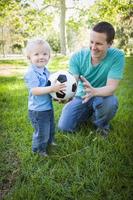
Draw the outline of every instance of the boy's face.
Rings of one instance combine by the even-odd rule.
[[[31,51],[28,57],[28,58],[32,64],[33,64],[40,68],[45,67],[43,66],[47,65],[48,62],[50,58],[50,54],[49,49],[48,50],[44,44],[38,44],[34,46],[33,46]]]
[[[103,58],[106,54],[107,50],[111,45],[110,43],[107,43],[107,35],[105,33],[101,33],[93,31],[91,31],[90,38],[90,43],[91,55],[93,59],[99,59],[99,60]]]

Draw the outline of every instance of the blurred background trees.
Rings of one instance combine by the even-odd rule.
[[[133,28],[133,5],[131,0],[66,0],[1,0],[0,3],[0,52],[4,57],[8,54],[22,54],[22,51],[28,39],[32,37],[41,36],[45,38],[50,44],[52,48],[55,53],[60,53],[65,55],[74,51],[82,47],[87,47],[89,44],[89,30],[92,26],[94,24],[102,20],[107,21],[113,24],[116,30],[116,35],[115,46],[124,50],[128,54],[133,54]]]

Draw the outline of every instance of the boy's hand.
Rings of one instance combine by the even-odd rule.
[[[64,83],[57,82],[57,80],[55,80],[55,83],[52,87],[52,92],[56,93],[57,92],[62,94],[62,92],[66,90],[66,84]]]

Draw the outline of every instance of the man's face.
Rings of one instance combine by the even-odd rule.
[[[110,43],[107,43],[107,35],[105,33],[101,33],[93,31],[91,31],[90,36],[90,46],[92,59],[99,59],[99,60],[103,58],[106,54],[107,50],[111,45]]]

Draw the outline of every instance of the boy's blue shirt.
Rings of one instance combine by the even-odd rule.
[[[52,99],[50,95],[51,94],[37,95],[33,95],[31,91],[33,87],[43,87],[47,86],[48,79],[50,74],[48,70],[45,65],[45,68],[38,68],[38,67],[34,65],[30,65],[24,77],[24,79],[26,83],[27,87],[29,91],[28,105],[28,109],[31,110],[38,111],[42,111],[51,110],[53,108],[52,103]]]
[[[69,66],[69,70],[72,74],[81,76],[81,75],[85,77],[90,83],[92,86],[98,88],[98,87],[102,87],[106,85],[107,79],[115,79],[117,80],[122,79],[125,62],[124,53],[118,49],[114,48],[109,48],[106,55],[100,63],[96,65],[92,65],[91,60],[91,53],[90,49],[83,49],[80,51],[74,54],[70,60]],[[77,91],[76,96],[83,96],[84,94],[83,90],[85,90],[81,81],[78,82],[78,87]]]

